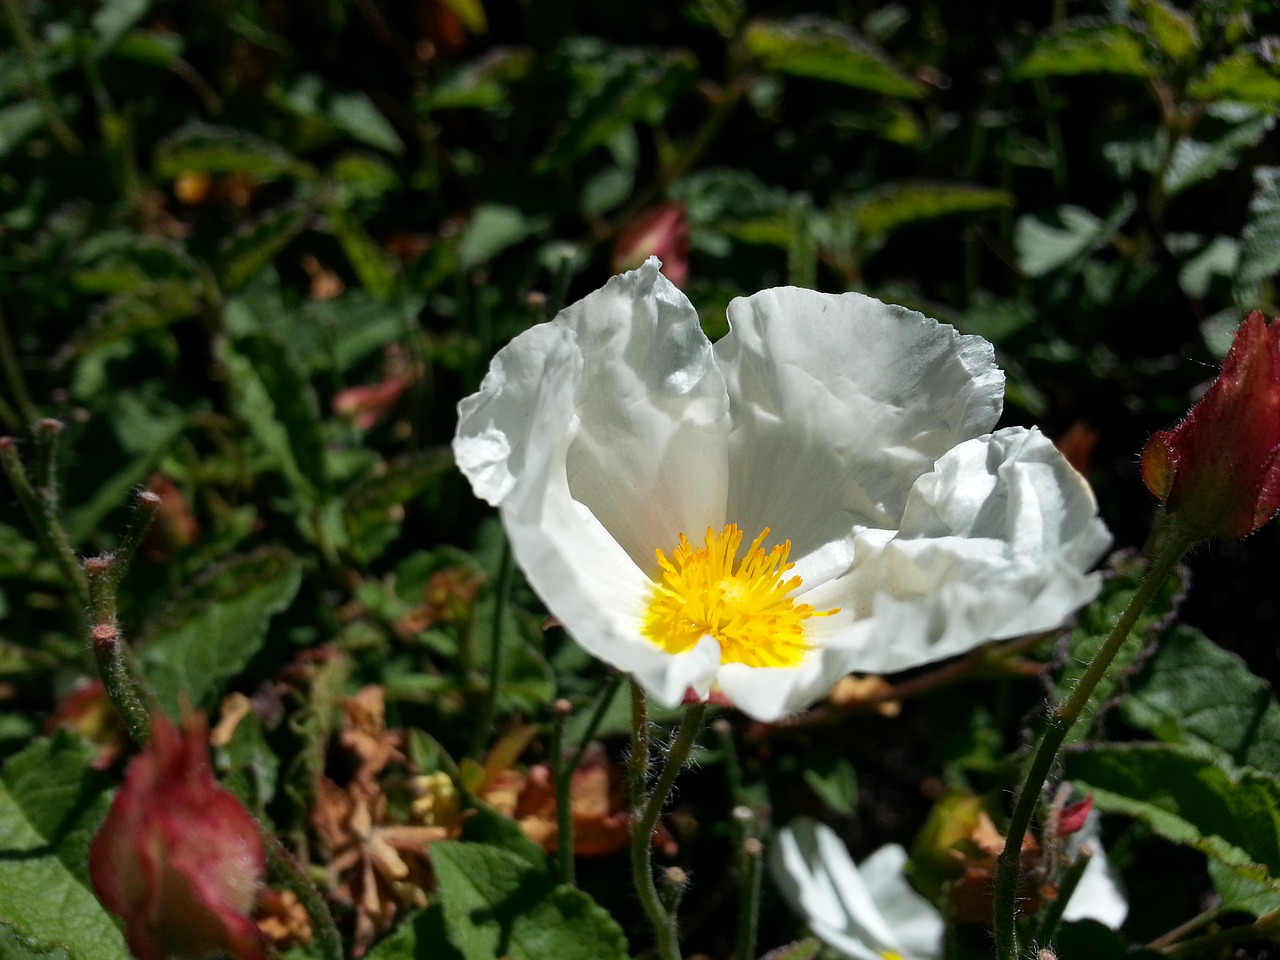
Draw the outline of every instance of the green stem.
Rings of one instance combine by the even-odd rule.
[[[733,816],[739,827],[738,847],[739,907],[735,960],[754,960],[757,936],[761,885],[763,844],[754,834],[755,815],[749,807],[740,806],[733,809]]]
[[[55,99],[40,67],[36,45],[26,21],[19,0],[2,0],[6,16],[20,52],[28,82],[34,90],[46,123],[63,148],[69,153],[79,153],[82,148],[81,143],[62,118]]]
[[[1238,942],[1264,938],[1271,940],[1277,940],[1276,926],[1280,924],[1280,909],[1258,917],[1254,923],[1225,929],[1162,949],[1166,955],[1177,960],[1184,958],[1205,954],[1212,950]]]
[[[1058,885],[1056,898],[1046,905],[1041,915],[1036,935],[1036,941],[1043,946],[1051,943],[1066,907],[1072,896],[1093,854],[1083,852],[1064,872]]]
[[[490,677],[472,744],[472,754],[478,754],[486,740],[496,714],[497,701],[503,678],[503,631],[514,568],[512,553],[509,541],[504,540],[496,589],[494,610],[490,636]]]
[[[565,755],[564,740],[564,728],[570,712],[569,701],[561,699],[555,703],[552,733],[551,754],[555,792],[555,804],[557,824],[556,838],[558,878],[560,883],[571,886],[575,883],[574,835],[572,813],[572,769]]]
[[[16,351],[5,322],[3,312],[0,312],[0,371],[7,382],[17,408],[17,413],[25,424],[34,423],[39,417],[39,413],[28,393],[18,360]]]
[[[21,507],[33,526],[36,536],[46,553],[58,568],[72,593],[74,601],[82,611],[89,603],[88,582],[55,511],[33,487],[18,455],[15,441],[10,437],[0,437],[0,466],[8,477]]]
[[[123,651],[124,644],[114,623],[100,623],[92,627],[90,634],[92,646],[99,673],[110,701],[126,727],[132,740],[141,747],[149,741],[151,729],[151,717]]]
[[[344,956],[341,939],[331,914],[319,892],[305,875],[300,866],[272,831],[264,827],[261,831],[269,870],[272,877],[293,892],[303,906],[311,923],[313,942],[318,949],[322,960],[343,960]]]
[[[1137,621],[1191,543],[1187,537],[1174,535],[1167,540],[1124,611],[1115,623],[1107,638],[1071,694],[1050,713],[1046,729],[1037,745],[1010,819],[1005,846],[997,861],[993,925],[998,960],[1017,960],[1016,899],[1022,844],[1044,786],[1067,734],[1083,712],[1090,698]]]
[[[606,712],[612,703],[623,678],[623,673],[613,672],[598,700],[585,728],[580,742],[574,753],[566,765],[570,776],[579,767],[588,746],[594,738]]]
[[[632,741],[631,774],[632,819],[631,852],[633,879],[637,894],[654,930],[659,960],[681,960],[675,914],[665,908],[655,884],[652,863],[652,836],[659,817],[676,778],[688,757],[702,727],[706,709],[705,702],[688,707],[667,751],[665,762],[654,788],[646,797],[644,785],[648,775],[649,742],[647,700],[643,689],[632,680]]]

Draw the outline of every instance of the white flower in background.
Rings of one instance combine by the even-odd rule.
[[[829,827],[809,819],[800,819],[780,831],[770,864],[777,888],[820,940],[854,960],[934,960],[941,955],[945,923],[939,910],[910,886],[904,874],[907,852],[896,843],[882,847],[856,866],[843,843]],[[1127,904],[1097,838],[1096,813],[1081,832],[1081,843],[1088,842],[1093,854],[1062,916],[1065,920],[1094,919],[1117,929],[1127,915]]]
[[[1051,628],[1098,593],[1098,578],[1087,572],[1110,542],[1088,486],[1039,432],[1016,427],[989,434],[1002,409],[1003,380],[989,343],[910,311],[857,294],[829,295],[791,287],[766,290],[728,305],[731,332],[714,345],[703,334],[695,308],[651,260],[512,340],[497,354],[478,392],[460,402],[455,458],[478,496],[499,508],[516,558],[547,607],[588,651],[635,677],[657,700],[672,706],[691,688],[704,697],[715,682],[744,713],[768,721],[805,706],[845,673],[897,671],[964,652],[985,641]]]
[[[1118,875],[1111,865],[1101,844],[1098,812],[1094,809],[1089,815],[1081,829],[1070,837],[1067,847],[1067,857],[1071,862],[1083,854],[1089,854],[1089,860],[1062,914],[1064,921],[1092,919],[1118,930],[1128,914],[1128,904],[1121,887]]]

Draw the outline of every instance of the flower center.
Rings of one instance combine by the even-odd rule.
[[[880,952],[880,960],[906,960],[900,953],[893,951],[885,950]]]
[[[719,535],[708,527],[703,547],[695,548],[683,532],[670,558],[659,548],[656,553],[662,580],[655,584],[644,620],[643,635],[667,652],[677,655],[693,648],[703,636],[712,636],[721,647],[721,663],[741,663],[751,667],[794,667],[801,663],[811,648],[805,638],[805,621],[812,616],[827,616],[838,612],[838,608],[816,613],[811,605],[794,602],[790,595],[802,584],[800,576],[784,577],[795,565],[788,562],[790,540],[765,551],[762,544],[770,531],[766,526],[750,545],[740,563],[736,557],[744,535],[736,524],[728,524]]]

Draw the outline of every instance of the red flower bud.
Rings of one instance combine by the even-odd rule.
[[[146,748],[130,763],[123,784],[89,850],[89,877],[100,901],[124,921],[126,942],[139,960],[161,960],[173,956],[200,956],[221,949],[239,960],[265,960],[265,941],[249,916],[266,863],[258,825],[241,804],[215,781],[210,768],[205,718],[189,715],[181,732],[161,713],[152,718],[152,737]]]
[[[688,259],[690,251],[690,241],[683,204],[667,203],[643,212],[623,227],[616,241],[612,261],[612,269],[615,274],[639,267],[650,255],[656,255],[662,262],[662,273],[677,287],[682,287],[688,278]]]
[[[1143,449],[1143,477],[1149,489],[1164,501],[1184,533],[1198,540],[1215,536],[1240,538],[1266,523],[1280,506],[1280,338],[1280,323],[1267,324],[1260,311],[1253,311],[1238,329],[1219,376],[1183,421],[1171,430],[1156,433]]]

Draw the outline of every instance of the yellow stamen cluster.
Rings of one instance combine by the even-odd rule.
[[[736,524],[728,524],[719,535],[708,527],[703,547],[695,548],[683,532],[670,560],[660,548],[656,553],[662,579],[655,585],[644,620],[644,636],[666,651],[675,655],[693,648],[704,635],[714,637],[721,649],[721,663],[741,663],[751,667],[793,667],[801,664],[811,647],[805,637],[805,622],[809,617],[836,614],[837,609],[816,613],[811,605],[793,602],[791,595],[801,584],[801,577],[783,578],[795,565],[788,562],[790,540],[765,551],[762,545],[770,530],[766,527],[750,545],[740,563],[736,557],[744,535]]]

